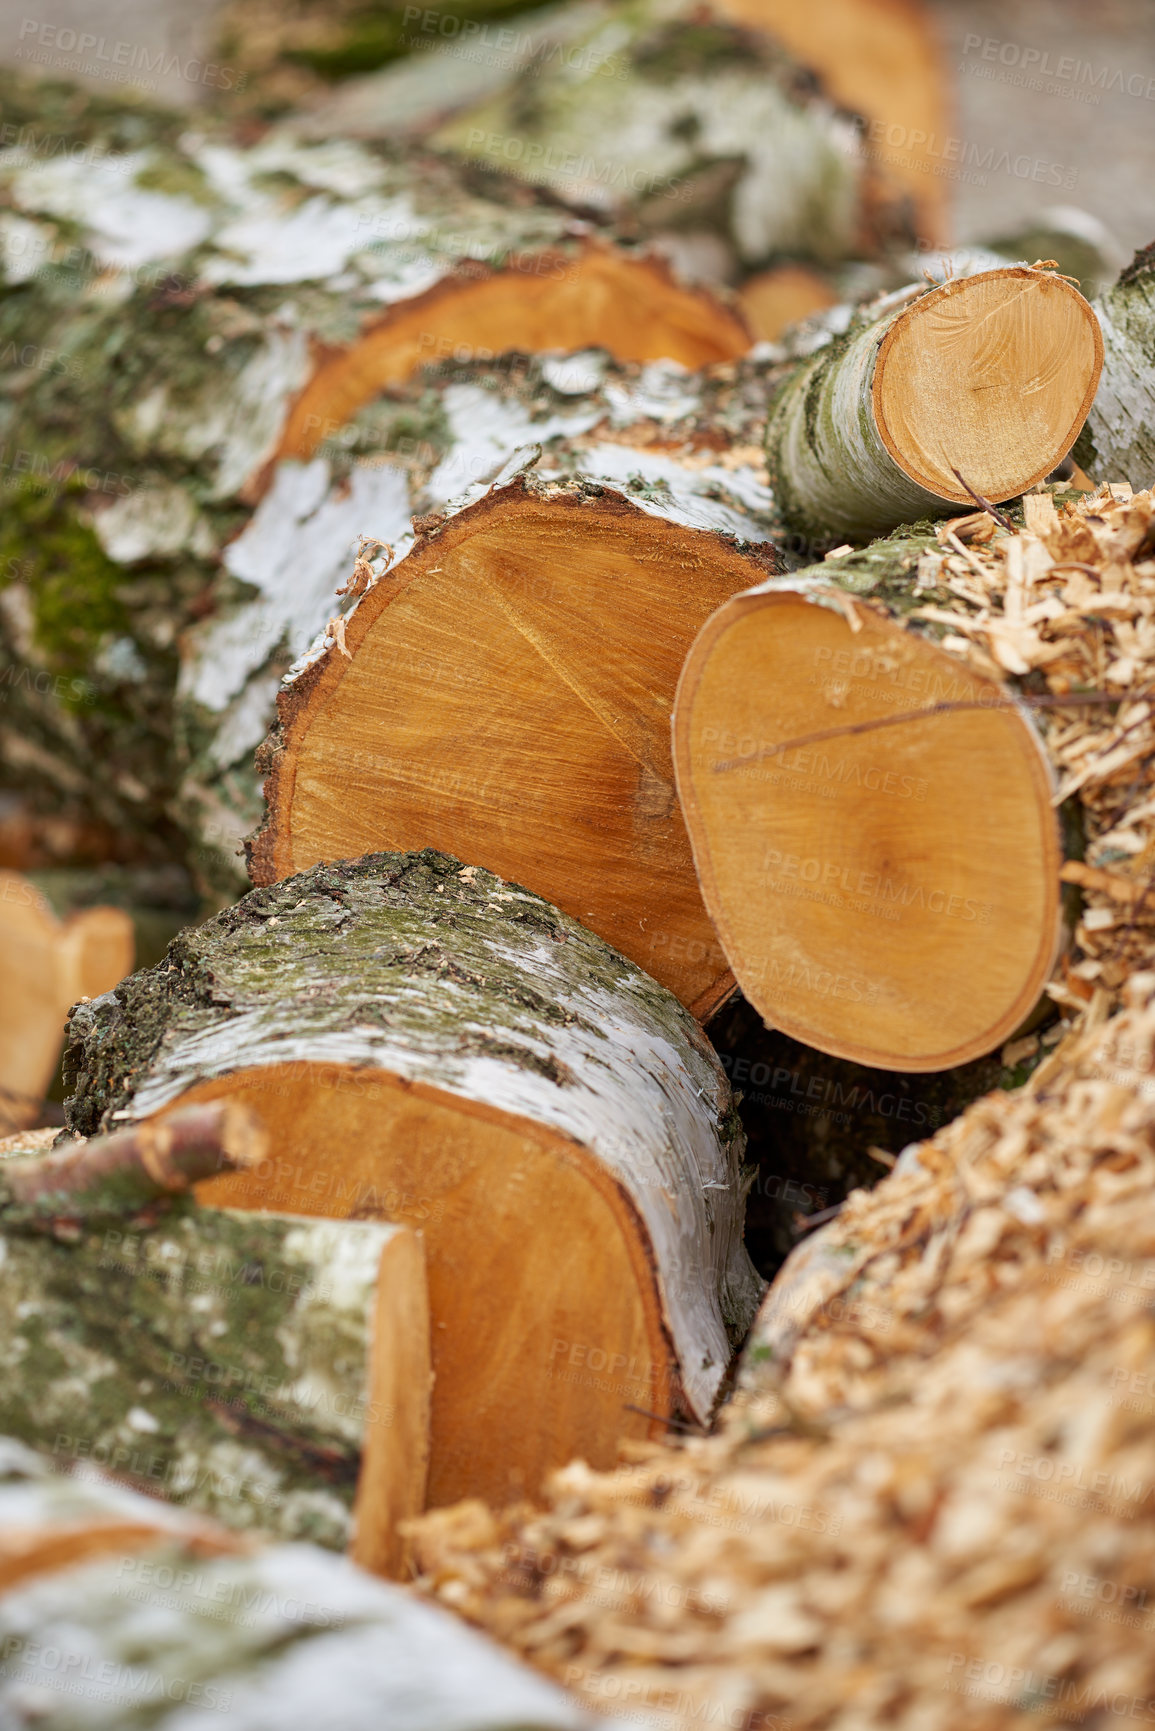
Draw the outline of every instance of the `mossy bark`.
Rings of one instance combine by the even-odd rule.
[[[439,42],[413,28],[409,39],[428,51],[347,86],[318,108],[308,124],[316,134],[349,130],[363,135],[420,138],[471,163],[518,175],[576,208],[611,216],[621,232],[651,236],[710,280],[730,280],[782,256],[828,264],[874,250],[904,232],[904,213],[884,199],[858,146],[856,123],[816,92],[814,78],[771,37],[752,27],[661,0],[629,0],[623,4],[551,9],[509,29],[465,30],[459,40]]]
[[[68,1464],[91,1462],[154,1495],[214,1516],[224,1523],[343,1549],[348,1544],[365,1428],[371,1418],[370,1347],[378,1268],[384,1246],[398,1228],[377,1222],[346,1223],[205,1209],[182,1201],[160,1220],[130,1216],[49,1236],[0,1221],[0,1362],[0,1429]]]
[[[1149,487],[1155,479],[1155,243],[1138,253],[1115,284],[1095,302],[1104,341],[1104,368],[1098,392],[1073,455],[1090,476],[1098,482],[1129,482],[1137,490]]]
[[[189,131],[181,117],[4,75],[0,98],[18,141],[0,164],[0,737],[6,780],[46,810],[66,805],[134,841],[143,862],[184,859],[207,887],[234,893],[241,881],[237,846],[260,812],[250,754],[265,732],[278,677],[326,618],[360,532],[397,540],[417,508],[402,469],[320,459],[282,465],[293,512],[294,587],[278,607],[287,558],[258,576],[221,553],[249,520],[285,431],[291,406],[321,356],[346,348],[401,307],[424,306],[446,288],[505,271],[564,273],[588,245],[588,227],[516,184],[478,192],[446,161],[341,141],[313,144],[276,132],[248,150],[209,125]],[[357,456],[421,442],[412,401],[355,437]],[[220,663],[210,678],[199,653],[206,626]]]
[[[649,1234],[663,1311],[693,1408],[705,1412],[761,1290],[742,1243],[742,1135],[724,1074],[697,1023],[671,994],[574,921],[528,891],[427,849],[418,854],[379,854],[316,868],[257,891],[173,943],[166,963],[73,1010],[64,1072],[75,1088],[67,1106],[70,1128],[82,1134],[145,1117],[171,1104],[195,1083],[250,1067],[298,1062],[375,1068],[539,1123],[587,1148],[635,1207]]]

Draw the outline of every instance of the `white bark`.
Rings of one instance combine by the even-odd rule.
[[[1136,491],[1149,487],[1155,479],[1155,266],[1149,248],[1095,304],[1104,340],[1104,366],[1099,388],[1076,452],[1097,482],[1129,482]]]
[[[222,1556],[210,1530],[153,1502],[91,1477],[86,1483],[45,1475],[35,1455],[0,1437],[0,1562],[8,1539],[122,1523],[157,1527],[155,1544],[127,1543],[117,1553],[23,1579],[0,1593],[0,1723],[14,1727],[32,1724],[55,1731],[218,1731],[222,1724],[239,1731],[426,1731],[594,1731],[608,1722],[589,1715],[557,1687],[514,1662],[483,1637],[404,1589],[372,1578],[348,1562],[307,1544],[283,1545]]]
[[[691,1410],[706,1419],[730,1358],[729,1336],[742,1338],[762,1287],[743,1246],[742,1142],[723,1070],[688,1011],[639,969],[538,897],[475,867],[467,877],[444,855],[377,855],[303,873],[244,899],[242,909],[187,935],[214,977],[212,1004],[194,1008],[173,999],[163,1038],[139,1068],[118,1122],[135,1122],[170,1105],[195,1083],[246,1068],[306,1062],[376,1068],[550,1127],[589,1150],[633,1201],[650,1237],[663,1307]],[[126,1011],[80,1007],[74,1016],[70,1072],[93,1075],[106,1012],[132,1042],[130,1000]],[[455,968],[430,974],[376,958],[427,931]],[[275,996],[247,980],[271,940],[281,983]],[[73,1113],[108,1113],[119,1099],[96,1088],[73,1101]],[[383,898],[377,884],[404,861],[404,904]],[[316,974],[305,962],[324,945],[328,987],[323,1004],[310,988]],[[468,1049],[465,1031],[480,1028],[501,1044],[501,1056]],[[567,941],[551,942],[524,916],[552,921]],[[561,1015],[547,1019],[517,1006],[545,1001]],[[324,944],[336,914],[344,936],[337,951]],[[325,889],[336,871],[343,886],[340,909]],[[263,929],[270,914],[277,918],[277,935]]]

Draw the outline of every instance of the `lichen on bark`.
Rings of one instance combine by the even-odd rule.
[[[418,853],[372,855],[321,865],[257,891],[172,943],[166,962],[73,1011],[65,1060],[68,1127],[81,1135],[150,1115],[174,1103],[196,1083],[256,1067],[294,1064],[374,1068],[536,1125],[587,1149],[641,1217],[650,1240],[663,1304],[693,1408],[704,1413],[753,1310],[761,1286],[742,1245],[744,1142],[723,1070],[697,1023],[672,994],[572,919],[522,887],[428,849]]]
[[[394,1228],[374,1222],[339,1223],[206,1209],[181,1200],[158,1221],[155,1212],[53,1237],[4,1224],[0,1242],[0,1305],[2,1315],[0,1429],[69,1463],[92,1462],[155,1496],[214,1515],[225,1524],[344,1548],[349,1540],[363,1434],[372,1418],[368,1364],[380,1252]]]
[[[1129,482],[1137,489],[1148,487],[1155,476],[1155,248],[1141,249],[1113,286],[1095,304],[1104,338],[1104,368],[1097,395],[1073,452],[1076,459],[1097,482]]]

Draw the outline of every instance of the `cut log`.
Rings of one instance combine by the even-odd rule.
[[[427,1244],[435,1369],[429,1497],[437,1504],[480,1493],[501,1501],[534,1491],[548,1470],[576,1456],[609,1462],[621,1438],[648,1434],[678,1410],[705,1420],[761,1287],[742,1246],[741,1135],[724,1075],[706,1039],[675,998],[567,916],[487,872],[431,852],[380,855],[318,868],[261,891],[174,942],[167,967],[133,976],[112,999],[79,1007],[72,1018],[70,1123],[82,1133],[112,1121],[136,1123],[175,1104],[234,1098],[253,1103],[268,1126],[275,1154],[266,1166],[199,1185],[200,1198],[233,1207],[398,1220],[423,1230]]]
[[[722,283],[782,256],[830,262],[871,251],[896,232],[913,239],[914,227],[869,168],[852,115],[838,112],[818,91],[805,54],[793,59],[771,35],[700,5],[636,0],[629,4],[555,7],[506,32],[505,51],[467,40],[428,39],[429,51],[344,86],[302,123],[315,136],[352,135],[422,141],[473,164],[518,176],[575,209],[611,218],[619,232],[651,236],[676,256],[694,257],[703,276]]]
[[[840,539],[863,540],[910,521],[973,503],[975,492],[998,503],[1025,491],[1050,474],[1075,442],[1095,393],[1103,358],[1102,340],[1092,307],[1066,281],[1048,271],[1017,265],[926,288],[908,288],[858,311],[845,335],[831,341],[794,372],[775,398],[767,428],[767,461],[779,508],[790,527],[820,543]]]
[[[59,1061],[67,1012],[76,999],[105,992],[132,971],[134,954],[132,922],[124,912],[111,907],[92,907],[61,922],[52,912],[46,900],[28,880],[16,872],[0,871],[0,1135],[36,1122]]]
[[[995,679],[977,672],[938,645],[945,628],[918,620],[912,592],[919,554],[934,538],[901,536],[774,581],[729,602],[703,629],[688,658],[679,687],[674,724],[677,782],[705,901],[742,990],[769,1022],[809,1045],[858,1062],[894,1069],[939,1070],[979,1057],[1010,1035],[1038,1000],[1055,958],[1058,932],[1060,850],[1050,765],[1034,728]]]
[[[838,304],[840,298],[827,278],[810,267],[798,265],[779,265],[750,277],[742,286],[738,298],[753,334],[761,341],[776,341],[789,326]]]
[[[582,438],[555,439],[543,460],[550,479],[523,470],[503,485],[474,487],[451,516],[431,518],[409,552],[379,578],[367,565],[353,590],[373,582],[339,623],[340,639],[304,658],[278,701],[279,727],[264,749],[268,820],[249,851],[253,880],[264,885],[313,865],[382,848],[440,847],[526,885],[564,909],[656,977],[703,1017],[720,1003],[733,984],[702,904],[675,796],[668,729],[676,678],[694,633],[720,602],[775,565],[766,552],[769,504],[755,448],[729,453],[725,463],[695,444],[720,423],[703,412],[690,442],[673,450]],[[445,398],[467,426],[486,405],[480,390],[448,387]],[[446,459],[464,478],[479,437],[475,429]],[[572,423],[581,428],[606,400],[578,396]],[[252,558],[258,562],[263,521],[254,525]],[[268,536],[281,532],[270,512]]]
[[[442,354],[603,346],[625,358],[700,365],[741,355],[750,339],[738,313],[678,284],[661,262],[616,246],[520,184],[494,181],[483,195],[446,161],[338,141],[313,145],[274,131],[248,150],[209,125],[183,130],[170,117],[3,75],[5,122],[71,142],[68,156],[10,149],[0,167],[2,262],[7,293],[0,308],[0,363],[16,405],[0,455],[4,512],[0,742],[9,786],[54,794],[82,817],[140,841],[145,862],[175,858],[191,842],[201,879],[226,893],[238,886],[237,843],[260,815],[250,755],[267,728],[277,677],[326,617],[324,607],[359,532],[398,540],[415,507],[396,468],[359,465],[350,485],[325,462],[302,475],[299,465],[385,387]],[[197,661],[194,635],[175,708],[180,649],[193,622],[221,622],[252,589],[221,557],[278,475],[289,488],[304,532],[292,541],[295,559],[312,573],[312,602],[301,620],[267,606],[258,630],[236,628],[210,679]],[[428,429],[411,423],[397,432],[416,449]],[[283,573],[266,573],[259,593],[276,595]],[[369,438],[359,456],[384,448]]]
[[[320,1722],[340,1731],[376,1725],[399,1731],[594,1731],[611,1723],[586,1712],[557,1686],[521,1666],[459,1619],[309,1543],[255,1546],[221,1528],[88,1474],[83,1481],[47,1473],[40,1459],[13,1439],[1,1438],[0,1460],[0,1717],[12,1725],[34,1722],[58,1731],[81,1722],[96,1731],[182,1731],[226,1723],[236,1731],[313,1731]]]
[[[245,1553],[252,1541],[207,1519],[125,1487],[87,1464],[70,1473],[53,1470],[48,1457],[10,1436],[0,1436],[0,1594],[60,1570],[69,1570],[108,1555],[123,1558],[137,1552],[182,1543],[190,1557]]]
[[[812,1046],[881,1068],[935,1071],[978,1057],[1012,1035],[1043,989],[1066,1009],[1102,1014],[1131,971],[1152,964],[1147,804],[1152,794],[1151,652],[1135,627],[1155,592],[1155,496],[1122,486],[1093,495],[1046,489],[1024,496],[1019,528],[1005,532],[987,512],[915,530],[768,583],[730,602],[706,625],[685,664],[674,716],[678,789],[706,902],[740,986],[768,1021]],[[1050,978],[1060,943],[1061,883],[1081,889],[1094,904],[1082,918],[1066,893],[1063,974]]]
[[[1155,243],[1138,253],[1113,286],[1094,303],[1103,335],[1105,351],[1102,381],[1074,455],[1093,480],[1101,482],[1128,482],[1136,489],[1149,487],[1155,479]]]
[[[180,1202],[158,1220],[146,1203],[234,1163],[250,1163],[264,1152],[249,1107],[233,1101],[198,1107],[51,1154],[0,1162],[0,1311],[4,1319],[0,1429],[69,1463],[92,1462],[158,1496],[216,1516],[225,1524],[349,1549],[364,1566],[387,1574],[404,1572],[405,1544],[397,1524],[423,1510],[429,1434],[429,1325],[422,1240],[403,1226],[221,1211]]]
[[[862,116],[867,123],[864,148],[870,166],[885,188],[900,188],[912,206],[918,234],[926,245],[942,244],[949,226],[948,184],[943,175],[942,152],[951,131],[952,100],[943,48],[931,9],[921,0],[816,0],[804,7],[791,0],[715,0],[723,14],[769,33],[818,76],[822,89],[844,109]]]

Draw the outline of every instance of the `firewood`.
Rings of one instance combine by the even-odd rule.
[[[377,1724],[392,1731],[495,1731],[515,1725],[527,1731],[594,1731],[608,1722],[589,1714],[555,1684],[525,1668],[455,1617],[394,1583],[376,1578],[313,1544],[260,1544],[89,1473],[82,1480],[48,1472],[42,1459],[13,1439],[0,1437],[0,1716],[9,1724],[35,1722],[59,1730],[81,1722],[97,1731],[165,1731],[223,1722],[238,1731],[261,1731],[273,1722],[286,1731],[311,1731],[320,1723],[341,1731]]]
[[[0,871],[0,1135],[35,1122],[59,1061],[67,1010],[78,998],[106,992],[133,969],[133,928],[126,913],[111,907],[94,907],[58,921],[45,899],[27,879],[12,871]]]
[[[1155,577],[1155,501],[1124,488],[1094,496],[1027,494],[1024,529],[1008,534],[988,512],[900,535],[768,583],[726,604],[701,632],[682,672],[674,718],[678,789],[707,906],[743,992],[770,1023],[825,1052],[886,1068],[933,1071],[966,1062],[1010,1039],[1050,978],[1060,939],[1060,875],[1095,896],[1097,908],[1076,930],[1077,950],[1048,992],[1070,1009],[1109,999],[1133,966],[1148,965],[1152,919],[1144,869],[1151,730],[1145,696],[1150,666],[1132,621],[1145,614]],[[1061,839],[1055,804],[1075,796],[1067,844]]]
[[[999,503],[1044,480],[1073,446],[1094,396],[1103,360],[1102,340],[1093,309],[1072,286],[1049,270],[1014,265],[942,284],[908,288],[857,311],[845,332],[796,369],[774,399],[766,434],[768,465],[778,507],[790,527],[819,541],[862,540],[925,516],[940,516],[981,496]]]
[[[1,454],[4,577],[0,744],[9,785],[78,805],[78,816],[151,847],[145,858],[176,858],[190,842],[202,881],[228,893],[240,885],[236,847],[260,815],[250,756],[266,729],[277,678],[320,624],[340,567],[360,532],[397,541],[415,509],[395,468],[359,463],[351,478],[314,454],[384,388],[444,354],[603,347],[624,358],[700,365],[743,354],[750,340],[740,316],[705,293],[680,286],[661,261],[623,247],[519,184],[494,180],[483,194],[445,160],[331,140],[316,145],[275,130],[247,150],[206,120],[179,129],[167,115],[3,76],[5,123],[71,141],[72,153],[43,160],[15,147],[0,164],[0,194],[9,206],[0,362],[20,386]],[[268,604],[259,621],[214,650],[215,682],[196,655],[205,626],[231,617],[250,580],[232,569],[226,551],[278,477],[292,495],[297,521],[281,562],[305,567],[303,619]],[[255,585],[267,602],[286,577],[280,568]],[[397,428],[411,450],[426,444],[426,426]],[[359,457],[384,449],[356,430]]]
[[[543,413],[531,379],[507,382],[497,403],[476,388],[487,380],[450,375],[438,392],[456,427],[443,469],[465,476],[489,426],[520,407],[519,437],[554,432],[537,467],[471,490],[385,569],[368,563],[350,583],[355,605],[335,621],[325,643],[300,659],[279,700],[279,726],[265,748],[267,821],[249,852],[253,881],[266,884],[317,863],[383,847],[439,846],[524,883],[578,918],[675,991],[701,1017],[717,1009],[731,983],[699,902],[670,781],[665,724],[670,691],[696,626],[753,575],[749,550],[728,547],[717,531],[769,537],[778,523],[743,438],[761,429],[744,404],[724,410],[717,379],[686,380],[677,419],[662,430],[631,423],[617,380],[572,394],[569,433],[556,431],[562,416],[526,422],[524,408]],[[904,319],[934,325],[937,307],[962,308],[963,337],[975,319],[968,295],[1057,306],[1095,329],[1093,315],[1072,289],[1047,273],[1013,269],[949,285],[864,326],[865,336],[832,343],[815,358],[749,370],[765,395],[778,393],[769,431],[772,465],[804,435],[805,383],[820,373],[836,402],[876,347],[903,343]],[[254,579],[276,561],[285,501],[272,499],[232,557]],[[871,500],[877,515],[914,501],[945,514],[953,505],[916,487],[878,446],[894,485]],[[921,358],[909,344],[890,365],[888,391],[901,398],[897,379],[918,382]],[[799,485],[830,452],[812,426],[813,440],[792,472]],[[609,413],[617,395],[615,443],[589,437],[589,421]],[[641,383],[632,394],[635,414],[647,404]],[[1056,452],[1033,460],[1048,470]]]
[[[432,516],[384,575],[368,565],[350,581],[354,601],[325,642],[301,660],[278,700],[279,725],[262,752],[268,819],[249,849],[252,880],[264,885],[318,863],[378,849],[436,845],[543,894],[647,970],[702,1017],[723,999],[733,984],[702,904],[674,791],[668,721],[678,672],[695,631],[721,601],[776,567],[766,550],[770,504],[756,446],[713,452],[711,442],[728,445],[730,425],[699,382],[672,380],[688,397],[679,408],[681,438],[643,422],[636,429],[657,443],[628,443],[635,422],[593,440],[581,430],[610,407],[610,388],[574,395],[571,422],[578,434],[553,438],[541,459],[500,484],[474,486],[449,514]],[[442,396],[463,426],[445,462],[466,475],[486,397],[477,384],[447,383]],[[271,509],[250,534],[254,570],[269,558],[282,522]],[[529,394],[505,387],[511,408]]]
[[[158,1496],[214,1515],[226,1524],[345,1548],[370,1569],[395,1574],[404,1569],[405,1544],[397,1525],[423,1509],[429,1432],[429,1325],[422,1241],[405,1227],[201,1208],[179,1198],[195,1179],[262,1159],[265,1139],[247,1104],[204,1104],[52,1153],[0,1161],[0,1299],[4,1344],[0,1430],[70,1462],[96,1463]],[[158,1217],[161,1196],[173,1205]]]
[[[507,33],[513,45],[499,51],[475,39],[431,38],[425,51],[341,87],[301,123],[316,137],[340,134],[423,141],[462,160],[542,186],[576,210],[610,217],[620,232],[648,235],[705,279],[722,283],[782,256],[830,262],[877,250],[910,220],[895,187],[874,173],[851,113],[839,112],[823,93],[806,52],[791,55],[771,33],[700,4],[636,0],[574,9],[563,7]]]
[[[621,1702],[687,1728],[735,1717],[820,1731],[851,1722],[869,1731],[925,1722],[945,1731],[1020,1727],[1028,1677],[1063,1724],[1144,1717],[1155,1683],[1148,1589],[1152,1566],[1150,1443],[1155,1397],[1151,1295],[1155,1288],[1155,975],[1130,980],[1125,1010],[1068,1047],[1029,1087],[980,1101],[930,1142],[918,1141],[872,1193],[860,1192],[775,1281],[747,1344],[739,1386],[711,1437],[637,1451],[611,1475],[575,1463],[550,1484],[542,1508],[436,1510],[415,1524],[420,1585],[597,1704]]]
[[[265,1166],[198,1185],[200,1199],[231,1207],[398,1220],[425,1233],[435,1369],[429,1495],[435,1504],[478,1493],[500,1500],[534,1491],[546,1471],[576,1456],[609,1462],[621,1438],[649,1434],[679,1411],[705,1420],[760,1289],[742,1244],[741,1135],[724,1075],[704,1036],[675,998],[567,916],[490,872],[429,852],[379,855],[318,867],[260,891],[176,940],[163,967],[135,975],[108,1001],[74,1011],[68,1057],[70,1127],[85,1134],[113,1121],[135,1125],[174,1105],[232,1098],[252,1103],[269,1129],[273,1154]]]
[[[1149,486],[1155,476],[1155,245],[1139,251],[1115,283],[1094,303],[1106,346],[1102,380],[1074,455],[1097,482],[1128,482],[1136,488]]]
[[[715,0],[723,14],[770,34],[813,73],[829,99],[866,121],[863,149],[888,204],[893,203],[895,188],[900,188],[913,206],[918,234],[926,245],[940,243],[950,225],[948,183],[943,174],[943,153],[947,148],[959,149],[960,139],[950,146],[952,97],[943,48],[931,9],[921,0],[816,0],[804,7],[791,0]]]

